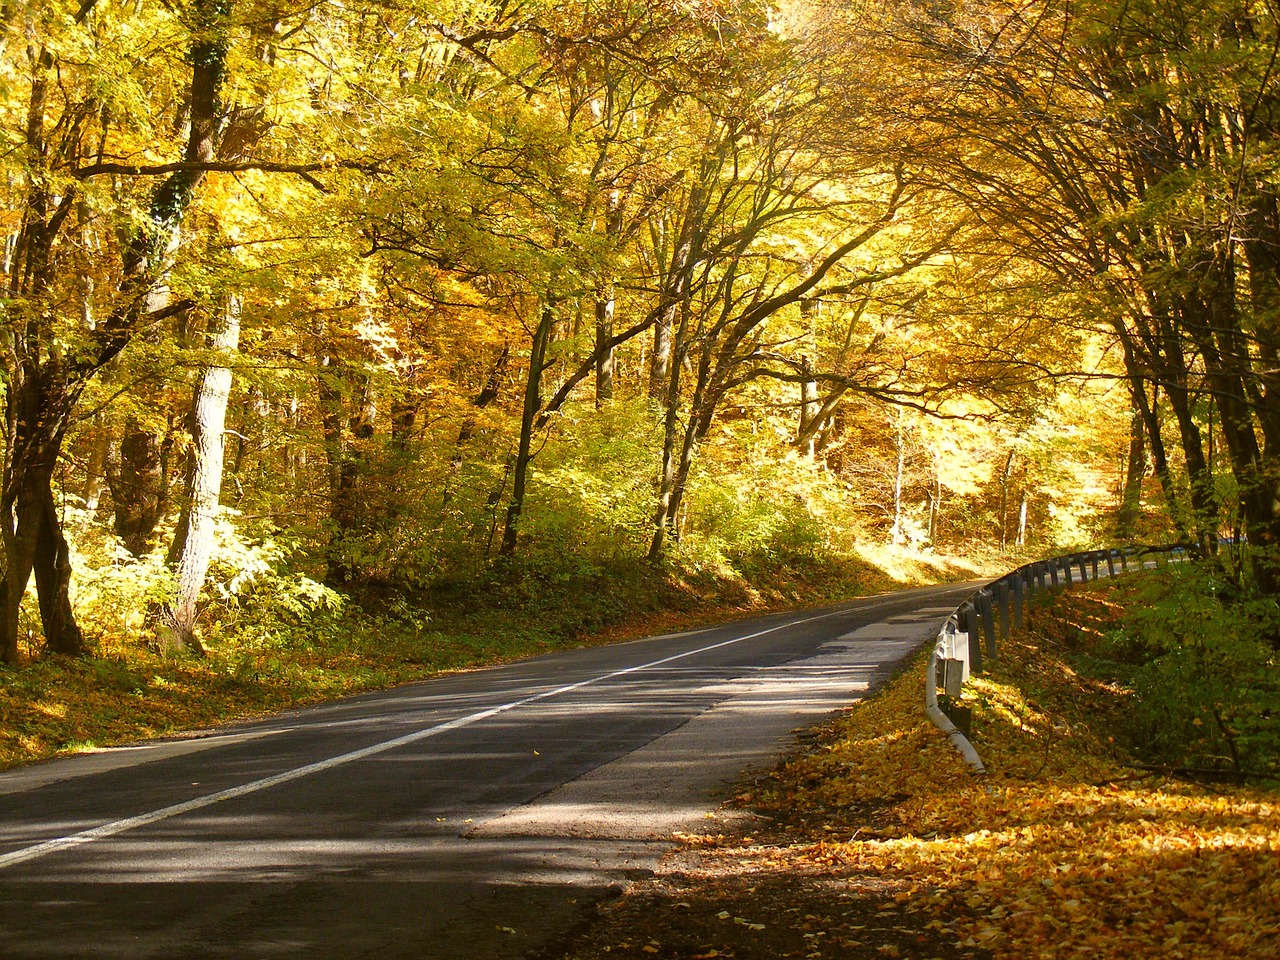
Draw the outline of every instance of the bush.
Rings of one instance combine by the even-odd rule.
[[[1096,652],[1120,665],[1135,694],[1134,739],[1139,752],[1151,761],[1181,766],[1261,773],[1280,773],[1280,682],[1275,647],[1268,641],[1280,624],[1280,610],[1274,597],[1240,597],[1216,566],[1198,565],[1168,570],[1151,584],[1150,594],[1126,612],[1124,627],[1108,636]]]

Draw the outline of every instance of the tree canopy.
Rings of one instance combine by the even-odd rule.
[[[1207,553],[1236,532],[1255,549],[1239,574],[1267,592],[1279,586],[1280,421],[1275,400],[1280,224],[1274,179],[1277,31],[1274,10],[1245,0],[1181,5],[1052,0],[1036,3],[740,3],[603,0],[325,2],[282,0],[15,0],[0,7],[4,432],[0,662],[91,649],[100,630],[147,631],[163,646],[201,648],[201,609],[253,593],[302,609],[339,596],[408,595],[527,564],[544,569],[612,563],[735,564],[844,551],[872,541],[934,551],[1033,550],[1137,538],[1187,538]]]

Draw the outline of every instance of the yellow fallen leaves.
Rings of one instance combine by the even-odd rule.
[[[734,915],[725,909],[716,914],[717,919],[724,920],[730,920],[735,924],[746,928],[753,931],[762,931],[766,929],[766,925],[762,923],[754,922],[746,918]]]
[[[811,811],[848,839],[813,844],[807,855],[812,862],[916,884],[910,909],[929,914],[962,945],[982,947],[998,958],[1149,957],[1215,960],[1222,957],[1280,957],[1280,805],[1274,792],[1242,787],[1208,789],[1174,781],[1154,782],[1124,765],[1105,733],[1090,720],[1114,712],[1114,692],[1082,679],[1045,650],[1009,644],[991,672],[974,686],[975,740],[992,776],[973,780],[943,737],[921,715],[922,664],[837,722],[825,747],[790,763],[760,802],[776,809]],[[842,809],[847,822],[835,824]]]

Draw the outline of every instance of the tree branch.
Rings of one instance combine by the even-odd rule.
[[[391,157],[372,160],[340,160],[298,164],[258,160],[228,161],[223,160],[199,161],[182,161],[160,164],[134,164],[115,162],[102,162],[76,168],[71,171],[71,177],[81,180],[104,175],[142,177],[171,175],[175,173],[244,172],[256,171],[299,175],[313,185],[324,189],[310,174],[338,169],[356,170],[368,174],[382,174]]]

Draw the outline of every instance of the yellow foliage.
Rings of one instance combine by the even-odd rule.
[[[1050,655],[1025,644],[1010,646],[991,674],[971,685],[977,744],[991,775],[974,779],[921,711],[923,663],[838,721],[824,749],[799,758],[782,771],[765,804],[820,811],[829,824],[835,810],[848,813],[849,838],[810,847],[809,860],[914,884],[914,910],[931,915],[964,946],[983,946],[996,958],[1139,957],[1272,957],[1280,954],[1280,826],[1276,794],[1255,787],[1208,788],[1171,781],[1150,783],[1115,756],[1105,736],[1086,721],[1093,699],[1108,695],[1052,664]],[[1079,712],[1068,714],[1055,706],[1061,693],[1079,699]],[[1058,687],[1041,698],[1046,682]],[[1027,694],[1031,676],[1038,695]]]

